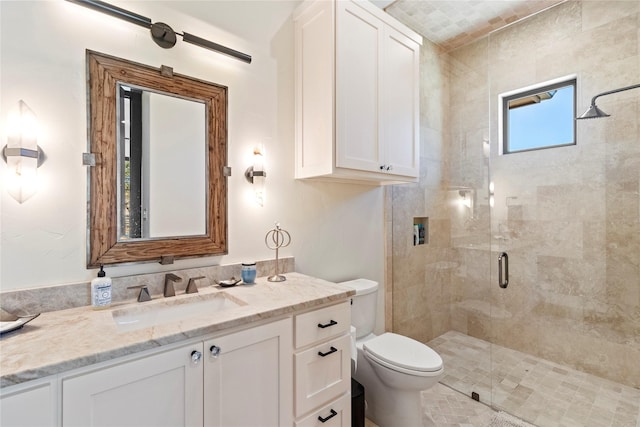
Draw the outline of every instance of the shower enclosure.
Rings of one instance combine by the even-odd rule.
[[[640,90],[631,90],[600,98],[597,105],[612,117],[578,121],[575,126],[576,144],[501,155],[499,144],[499,94],[569,75],[576,75],[576,114],[584,112],[595,94],[640,83],[640,39],[638,31],[640,8],[636,2],[566,2],[446,54],[427,41],[422,52],[422,172],[419,185],[392,187],[389,201],[392,229],[392,330],[431,344],[443,356],[446,371],[443,384],[540,426],[569,425],[583,426],[634,425],[640,422],[640,150]],[[428,236],[424,245],[413,245],[412,227],[417,221],[428,223]]]

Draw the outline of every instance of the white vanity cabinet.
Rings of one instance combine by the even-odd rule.
[[[156,352],[132,360],[128,358],[122,362],[99,367],[62,378],[62,425],[67,426],[172,426],[284,426],[292,424],[292,320],[287,318],[274,322],[257,326],[169,350]]]
[[[294,15],[295,29],[296,166],[296,178],[335,178],[376,183],[415,182],[419,174],[419,53],[421,37],[367,1],[353,0],[311,0],[302,4]]]
[[[120,363],[71,376],[62,379],[62,425],[83,427],[96,426],[203,426],[203,399],[202,395],[203,383],[203,343],[199,342]]]
[[[349,301],[297,315],[294,320],[295,349],[294,353],[295,399],[295,408],[296,426],[351,426],[350,380],[351,376],[350,311]]]
[[[290,271],[286,283],[272,283],[262,277],[257,285],[232,289],[238,299],[247,305],[221,313],[212,312],[208,318],[196,315],[169,324],[123,332],[112,324],[114,313],[82,307],[42,314],[43,322],[37,327],[3,340],[0,358],[3,385],[0,389],[0,426],[30,427],[55,426],[137,427],[222,426],[291,427],[297,425],[350,425],[350,415],[350,289],[319,279]],[[25,355],[43,343],[51,345],[37,357],[12,358],[8,355]],[[202,294],[216,294],[219,290],[203,289]],[[187,306],[174,300],[160,302]],[[138,311],[137,304],[126,307]],[[35,375],[49,375],[30,380]]]
[[[205,341],[204,380],[204,426],[211,427],[253,426],[275,427],[292,425],[293,402],[292,395],[292,320],[288,318],[283,320]]]
[[[4,427],[31,427],[54,426],[58,424],[58,383],[56,377],[49,377],[44,379],[31,381],[27,383],[9,387],[0,391],[0,425]]]

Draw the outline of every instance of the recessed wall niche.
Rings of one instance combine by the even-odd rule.
[[[427,244],[429,243],[429,217],[413,217],[413,245],[416,246]]]

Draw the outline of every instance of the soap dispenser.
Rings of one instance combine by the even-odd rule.
[[[106,277],[106,274],[103,269],[103,266],[101,266],[96,278],[91,281],[91,292],[92,306],[96,309],[108,308],[110,306],[112,298],[111,294],[112,292],[112,280],[110,277]]]

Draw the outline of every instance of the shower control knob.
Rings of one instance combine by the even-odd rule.
[[[191,359],[194,364],[198,364],[202,357],[202,352],[193,350],[191,354]]]
[[[212,358],[216,358],[220,355],[221,351],[221,348],[215,345],[214,345],[210,347],[210,355]]]
[[[393,166],[392,165],[388,165],[386,168],[387,171],[389,171],[393,169]]]

